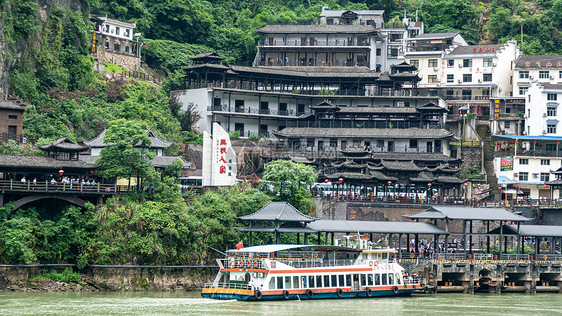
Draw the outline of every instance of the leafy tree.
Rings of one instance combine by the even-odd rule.
[[[103,148],[97,161],[100,166],[96,173],[105,178],[130,178],[135,175],[140,179],[147,175],[152,167],[148,160],[153,158],[155,154],[148,151],[151,142],[146,132],[146,126],[141,122],[119,119],[111,122],[105,134],[104,141],[107,146]]]
[[[295,163],[288,160],[277,160],[266,164],[263,175],[263,180],[268,181],[272,192],[279,200],[287,201],[302,212],[307,213],[313,211],[313,204],[311,200],[311,194],[308,188],[313,185],[317,178],[314,167],[300,163]]]

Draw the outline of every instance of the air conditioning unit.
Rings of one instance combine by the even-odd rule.
[[[493,62],[492,67],[496,67],[497,65],[498,64],[494,63]]]
[[[462,82],[459,78],[458,81],[459,84],[462,83]]]
[[[533,178],[538,178],[539,173],[534,173],[532,174]]]
[[[554,80],[554,77],[552,76],[550,76],[550,80]]]
[[[542,130],[542,134],[545,135],[546,133],[546,131],[544,130]]]
[[[547,117],[547,114],[545,113],[543,113],[543,117]]]
[[[515,173],[513,174],[514,178],[518,178],[518,173]]]
[[[482,79],[478,79],[478,83],[482,83]]]
[[[397,107],[404,107],[404,102],[397,102]]]
[[[463,65],[462,64],[458,64],[458,68],[463,68]]]
[[[533,76],[529,76],[529,79],[532,80],[535,78]]]
[[[438,67],[434,67],[433,69],[434,71],[438,71]]]

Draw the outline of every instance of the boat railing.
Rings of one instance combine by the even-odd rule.
[[[225,283],[219,282],[217,283],[206,283],[204,284],[204,288],[216,288],[233,289],[252,290],[252,286],[251,286],[246,283]]]
[[[261,259],[256,258],[252,259],[248,258],[229,258],[227,259],[220,259],[220,263],[223,267],[227,268],[248,269],[264,269],[264,267],[263,260]]]
[[[279,259],[278,261],[282,263],[290,266],[294,268],[309,268],[322,267],[345,266],[350,266],[355,264],[356,259],[349,259],[327,260],[323,260],[319,259],[313,260],[289,260]]]

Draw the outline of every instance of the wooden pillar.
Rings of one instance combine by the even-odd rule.
[[[467,253],[467,237],[466,226],[467,220],[463,220],[463,250],[465,257]]]
[[[300,244],[300,233],[297,233],[297,245]]]
[[[470,227],[469,234],[470,232],[469,241],[469,249],[471,256],[473,253],[472,247],[473,243],[473,222],[474,221],[470,220]]]
[[[517,222],[517,232],[516,236],[517,240],[517,254],[521,254],[521,246],[522,238],[523,237],[519,236],[520,232],[520,222]]]
[[[499,252],[500,256],[501,257],[497,258],[501,260],[502,249],[503,245],[502,246],[503,238],[503,221],[500,220],[500,232],[498,244],[499,244]]]
[[[490,251],[490,234],[489,236],[490,229],[490,225],[488,220],[487,222],[487,234],[486,238],[487,242],[487,252],[489,255]]]

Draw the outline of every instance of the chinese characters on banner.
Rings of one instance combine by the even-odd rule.
[[[512,171],[513,169],[513,156],[507,156],[501,158],[501,162],[500,171]]]
[[[500,114],[500,101],[498,100],[494,100],[494,120],[499,120]]]
[[[204,131],[203,142],[203,150],[202,173],[203,186],[227,186],[234,185],[236,181],[237,171],[237,157],[235,152],[231,145],[229,134],[217,123],[213,122],[213,133],[212,137],[207,131]]]
[[[227,164],[226,156],[227,154],[227,143],[226,139],[218,139],[216,140],[217,144],[217,156],[216,154],[217,159],[216,163],[218,167],[218,170],[219,174],[226,174],[229,167]],[[228,170],[228,175],[230,176],[231,174]]]

